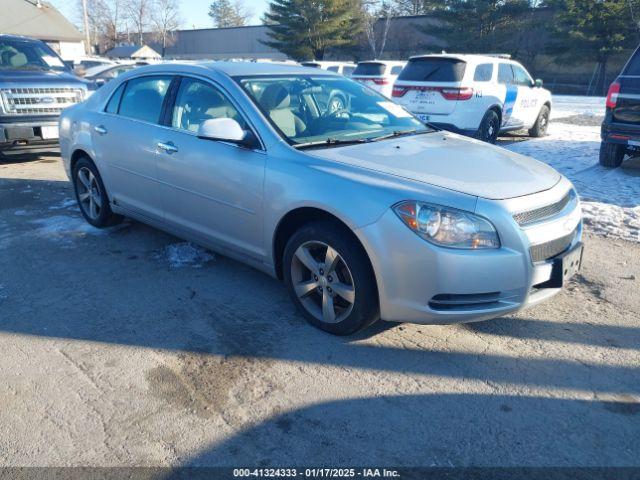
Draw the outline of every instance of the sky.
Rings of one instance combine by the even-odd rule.
[[[207,14],[209,5],[212,0],[179,0],[181,7],[181,15],[183,19],[183,29],[200,28],[208,28],[212,27],[211,21]],[[59,10],[70,20],[76,24],[80,24],[81,16],[78,8],[79,0],[48,0],[51,4]],[[243,0],[244,5],[254,14],[250,24],[261,24],[260,19],[268,4],[267,0]]]

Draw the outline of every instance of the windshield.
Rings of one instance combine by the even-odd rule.
[[[0,39],[0,69],[24,70],[65,71],[68,69],[56,53],[43,43],[38,42],[7,39]]]
[[[351,80],[336,76],[295,75],[291,76],[252,77],[236,79],[259,108],[288,142],[296,147],[325,146],[378,140],[400,135],[424,133],[432,130],[425,126],[402,107],[390,101],[385,97]]]

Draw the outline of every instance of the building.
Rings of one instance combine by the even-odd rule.
[[[2,0],[1,4],[2,10],[0,17],[0,33],[25,36],[34,38],[44,41],[54,49],[66,61],[85,55],[84,37],[82,33],[57,10],[47,2],[36,0]]]
[[[123,45],[112,48],[103,55],[111,59],[130,60],[158,60],[162,58],[161,55],[152,48],[146,45]]]

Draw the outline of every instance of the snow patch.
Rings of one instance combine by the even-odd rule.
[[[551,120],[558,118],[568,117],[577,115],[581,115],[593,117],[600,116],[604,116],[605,112],[605,97],[568,96],[566,95],[554,95],[552,99]]]
[[[66,244],[70,244],[75,240],[90,235],[105,235],[124,227],[126,224],[111,228],[105,229],[99,229],[89,224],[81,217],[74,217],[62,215],[56,215],[50,217],[34,220],[30,223],[37,225],[36,235]]]
[[[189,242],[166,245],[162,250],[155,255],[156,259],[167,264],[172,268],[190,267],[193,268],[202,268],[207,263],[213,260],[215,257],[212,253],[205,249]]]
[[[77,205],[77,202],[75,198],[67,198],[55,205],[50,206],[48,210],[56,210],[69,209],[77,211],[79,211],[79,209]],[[76,208],[71,208],[74,207]]]
[[[597,234],[636,242],[640,242],[640,206],[631,208],[597,202],[583,202],[582,204],[584,223],[587,228]]]
[[[22,209],[20,210],[15,210],[14,213],[15,216],[25,216],[29,215],[29,212],[26,210],[22,210]]]

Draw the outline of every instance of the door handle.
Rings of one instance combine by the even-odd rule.
[[[177,147],[172,143],[174,142],[169,142],[163,143],[165,142],[161,142],[157,144],[157,148],[169,154],[177,153],[178,151],[178,147]]]
[[[107,134],[107,130],[103,125],[99,125],[94,127],[95,132],[96,132],[101,135],[103,135]]]

